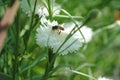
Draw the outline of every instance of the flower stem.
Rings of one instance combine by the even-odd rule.
[[[52,20],[52,11],[51,0],[48,0],[48,9],[50,20]]]
[[[19,11],[16,17],[15,24],[15,28],[14,28],[16,33],[14,34],[16,34],[15,37],[16,41],[15,39],[15,44],[14,48],[15,48],[13,59],[13,67],[12,80],[18,80],[18,75],[19,71],[18,70],[19,66],[19,62],[18,58],[19,56],[19,52],[20,40],[19,35],[20,31],[19,20],[19,15],[20,17]]]
[[[54,68],[54,66],[55,60],[57,56],[55,58],[55,54],[53,53],[53,49],[49,48],[48,55],[47,63],[44,75],[43,74],[42,80],[48,80],[49,78],[52,74],[50,73]]]
[[[37,0],[35,0],[34,7],[31,15],[30,24],[29,23],[30,28],[26,33],[24,37],[25,50],[27,50],[29,40],[31,32],[32,32],[34,25],[33,24],[33,20],[35,13],[36,6],[37,4]]]

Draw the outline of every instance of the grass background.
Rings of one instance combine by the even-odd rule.
[[[89,12],[90,11],[94,9],[98,9],[100,13],[100,16],[87,24],[86,25],[92,28],[95,33],[95,34],[90,42],[85,46],[87,46],[83,51],[82,47],[78,52],[74,54],[70,54],[63,56],[58,56],[55,62],[55,66],[57,66],[54,72],[57,76],[52,77],[50,80],[92,80],[85,76],[67,71],[67,68],[70,68],[97,78],[99,76],[104,76],[112,78],[114,78],[114,80],[119,80],[120,78],[120,30],[120,26],[118,25],[114,25],[115,27],[109,29],[108,26],[114,24],[116,20],[116,16],[115,15],[117,11],[120,12],[120,1],[118,0],[56,0],[55,2],[59,4],[64,9],[68,11],[71,15],[76,16],[80,16],[84,17],[76,20],[81,21],[79,22],[84,21],[84,19],[88,16],[86,16]],[[11,77],[15,77],[15,79],[13,80],[37,80],[41,77],[45,70],[46,63],[47,63],[46,59],[47,53],[46,48],[40,47],[37,45],[35,40],[36,28],[38,28],[40,24],[36,17],[32,16],[32,13],[29,18],[29,16],[27,16],[25,12],[29,10],[30,8],[32,11],[34,4],[35,0],[22,0],[21,5],[14,22],[10,27],[8,31],[8,35],[6,39],[4,47],[1,53],[0,54],[0,80],[7,80],[13,78]],[[9,0],[3,1],[5,0],[0,0],[0,19],[1,19],[10,1]],[[67,18],[55,18],[57,17],[53,18],[59,21],[58,22],[62,23],[71,21],[71,19]],[[22,30],[26,32],[22,35],[24,36],[20,36]],[[37,4],[43,4],[42,1],[38,1]],[[29,29],[27,30],[26,28],[28,25]],[[30,7],[29,2],[30,1],[30,3],[32,7]]]

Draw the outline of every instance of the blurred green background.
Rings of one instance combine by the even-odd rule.
[[[58,74],[59,76],[49,79],[52,80],[92,80],[82,75],[72,73],[66,70],[66,68],[70,68],[89,75],[96,77],[103,76],[112,78],[115,80],[120,80],[120,21],[119,22],[119,26],[116,21],[120,20],[120,2],[119,0],[55,0],[55,3],[59,4],[60,6],[74,16],[80,16],[84,17],[76,20],[81,21],[79,22],[84,21],[84,20],[89,12],[90,11],[95,9],[99,10],[99,16],[95,19],[86,24],[89,27],[93,29],[94,33],[93,37],[91,41],[85,45],[87,47],[80,48],[80,50],[75,53],[57,57],[57,59],[54,66],[58,66],[54,74]],[[0,80],[6,80],[10,79],[13,74],[15,69],[16,69],[16,75],[18,80],[39,80],[39,79],[44,72],[45,71],[46,61],[45,57],[47,54],[46,48],[40,47],[37,45],[35,40],[36,30],[39,26],[39,24],[35,24],[37,25],[31,30],[30,34],[27,33],[27,30],[23,37],[16,37],[19,36],[21,31],[26,27],[24,26],[29,26],[31,18],[26,15],[25,10],[26,12],[29,7],[27,2],[26,3],[22,0],[24,2],[21,5],[17,15],[14,22],[10,27],[9,31],[8,32],[8,36],[5,42],[4,48],[0,54]],[[0,0],[0,20],[5,12],[6,8],[9,3],[9,0],[3,1],[5,0]],[[54,18],[59,21],[58,22],[62,23],[71,21],[68,17],[67,19],[61,18]],[[38,1],[37,5],[39,4],[43,4],[42,1]],[[35,17],[32,22],[35,23]],[[33,0],[27,0],[26,1],[30,2]],[[29,41],[27,41],[28,35],[29,37]],[[7,78],[8,79],[3,79],[3,77]],[[25,46],[27,43],[27,47]],[[112,26],[112,28],[109,27]],[[18,68],[17,70],[16,67]]]

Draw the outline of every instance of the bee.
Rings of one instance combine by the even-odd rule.
[[[64,28],[62,26],[56,25],[54,26],[52,26],[52,30],[55,31],[53,30],[57,30],[60,35],[62,29],[63,32]]]

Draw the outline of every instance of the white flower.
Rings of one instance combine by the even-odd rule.
[[[93,34],[93,33],[92,29],[86,26],[84,26],[80,29],[82,33],[85,38],[86,42],[87,42],[91,41]]]
[[[85,41],[84,40],[81,34],[79,36],[82,40],[82,42],[85,42],[86,41],[87,42],[91,41],[93,34],[93,33],[92,29],[86,26],[84,26],[81,28],[80,29],[85,39]],[[65,24],[66,28],[68,26],[68,28],[71,29],[74,27],[75,27],[75,24],[72,22],[70,23]],[[77,24],[81,25],[83,23],[78,23],[77,21]],[[79,32],[80,31],[76,32],[78,35]],[[69,25],[71,27],[73,27],[71,28],[69,28]]]
[[[58,15],[60,13],[61,7],[60,5],[56,4],[53,6],[53,16]]]
[[[38,14],[40,16],[48,16],[49,14],[47,8],[43,6],[41,7],[42,6],[37,6],[36,9],[36,14]]]
[[[73,27],[71,26],[66,27],[64,23],[64,30],[52,30],[52,27],[56,25],[58,25],[57,21],[49,22],[51,21],[44,19],[46,18],[43,18],[42,23],[38,29],[37,30],[36,39],[37,43],[39,46],[48,47],[48,46],[53,49],[54,54],[58,49],[60,46],[64,41],[69,34]],[[66,43],[65,41],[65,43],[58,52],[60,55],[64,55],[68,53],[69,52],[73,52],[79,49],[82,45],[82,41],[81,36],[79,32],[77,32],[71,37],[70,38]]]
[[[36,14],[38,14],[40,16],[49,16],[49,13],[47,8],[43,6],[37,6],[36,9]],[[61,9],[61,6],[57,4],[55,4],[52,9],[53,15],[54,16],[59,14]]]
[[[98,80],[113,80],[105,77],[99,77]]]

